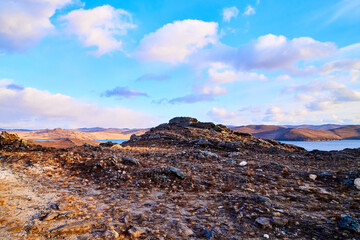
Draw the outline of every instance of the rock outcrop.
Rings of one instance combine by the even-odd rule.
[[[5,131],[3,131],[0,136],[0,149],[13,150],[21,148],[21,149],[25,149],[27,142],[19,137],[17,134],[11,134]]]
[[[253,137],[251,134],[235,132],[229,128],[221,124],[215,124],[211,122],[199,122],[196,118],[186,117],[175,117],[169,121],[169,123],[162,124],[150,130],[142,135],[138,136],[133,135],[130,140],[122,144],[124,146],[144,146],[148,145],[169,146],[193,146],[207,148],[222,149],[232,151],[239,151],[248,150],[266,152],[283,151],[281,150],[292,151],[305,151],[303,148],[287,144],[283,144],[273,140],[257,138]]]

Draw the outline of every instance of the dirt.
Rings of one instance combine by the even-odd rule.
[[[23,148],[2,147],[0,151],[1,166],[0,211],[0,239],[267,239],[360,239],[357,224],[360,218],[360,192],[354,185],[354,180],[360,177],[360,149],[327,152],[315,151],[308,152],[303,149],[253,137],[249,135],[236,134],[221,126],[180,122],[159,126],[140,136],[134,136],[120,147],[88,145],[62,149],[27,146]],[[345,220],[342,214],[350,214]]]

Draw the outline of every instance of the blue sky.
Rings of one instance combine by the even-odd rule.
[[[257,124],[360,124],[360,2],[351,0],[333,1],[250,0],[226,1],[213,0],[201,1],[149,1],[21,0],[2,0],[0,4],[0,127],[6,128],[103,127],[149,127],[164,122],[175,116],[192,116],[201,120],[234,125]]]

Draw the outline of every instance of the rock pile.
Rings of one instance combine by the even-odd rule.
[[[17,134],[11,134],[3,130],[0,136],[0,149],[14,150],[19,148],[23,150],[26,148],[27,144],[27,142],[19,137],[18,136]]]
[[[247,150],[263,152],[290,151],[305,151],[303,148],[287,144],[283,144],[273,140],[255,138],[251,134],[235,132],[229,128],[221,124],[215,124],[211,122],[201,122],[194,118],[188,117],[175,117],[168,122],[151,129],[143,135],[137,136],[133,135],[128,142],[121,144],[125,146],[169,146],[173,147],[180,146],[199,147],[212,149],[221,149],[229,151],[242,151]]]

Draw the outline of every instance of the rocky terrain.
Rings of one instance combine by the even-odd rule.
[[[262,125],[251,125],[239,127],[232,127],[232,130],[239,132],[249,133],[256,137],[268,139],[282,140],[285,141],[315,141],[338,140],[356,140],[360,139],[360,125],[349,125],[345,126],[337,125],[325,124],[327,125],[314,126],[310,125],[292,126],[284,126]]]
[[[29,143],[12,134],[1,133],[0,141],[0,239],[360,239],[360,149],[346,149],[342,151],[306,151],[299,147],[279,143],[273,140],[260,139],[248,134],[235,132],[223,125],[199,122],[195,118],[173,118],[169,123],[151,129],[140,136],[134,135],[124,144],[103,143],[98,146],[85,145],[68,148],[47,148]]]

